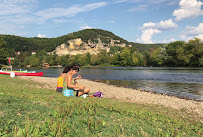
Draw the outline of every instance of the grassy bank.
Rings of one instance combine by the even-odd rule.
[[[184,110],[179,111],[153,105],[147,105],[131,103],[119,102],[118,100],[94,98],[68,98],[59,93],[55,92],[54,90],[38,88],[41,83],[35,83],[17,78],[10,78],[9,76],[1,75],[0,76],[0,136],[55,136],[199,136],[203,133],[202,128],[202,123],[199,123],[200,119],[191,114],[186,113]]]

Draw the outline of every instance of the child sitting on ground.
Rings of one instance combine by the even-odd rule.
[[[71,68],[70,66],[70,70],[64,77],[64,82],[65,86],[64,84],[65,89],[68,88],[68,89],[72,90],[77,91],[77,92],[76,96],[80,96],[84,94],[86,94],[90,92],[90,88],[88,88],[83,85],[79,85],[76,81],[76,80],[81,78],[80,74],[75,80],[73,80],[73,76],[79,71],[79,67],[77,66],[72,66]],[[66,86],[67,84],[67,87]]]

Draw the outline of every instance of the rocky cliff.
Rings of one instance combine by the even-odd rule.
[[[110,37],[106,37],[106,41],[109,41],[109,43],[106,43],[102,42],[101,38],[99,36],[98,38],[93,40],[89,39],[87,43],[80,38],[72,39],[67,41],[67,42],[57,46],[55,50],[51,52],[49,52],[49,54],[53,54],[55,53],[60,56],[67,55],[67,54],[71,55],[84,54],[88,52],[91,54],[96,54],[100,52],[102,50],[106,50],[108,52],[110,51],[110,47],[113,46],[117,46],[124,47],[128,46],[124,43],[121,43],[120,40],[115,40]],[[127,45],[130,46],[132,45]]]

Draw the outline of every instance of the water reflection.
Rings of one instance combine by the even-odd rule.
[[[203,88],[203,84],[197,83],[190,83],[192,84],[184,83],[179,83],[165,82],[147,81],[129,81],[111,80],[96,80],[96,81],[109,84],[112,85],[124,87],[137,89],[141,89],[154,92],[163,93],[161,94],[166,93],[166,94],[180,97],[185,98],[196,100],[199,100],[203,101],[203,94],[202,90]]]

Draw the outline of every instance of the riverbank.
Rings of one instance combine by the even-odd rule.
[[[138,137],[161,136],[203,136],[202,125],[201,109],[198,105],[191,107],[195,110],[189,111],[189,108],[182,107],[182,109],[176,109],[171,107],[167,107],[162,104],[151,103],[150,100],[144,102],[145,96],[144,92],[134,90],[131,92],[126,88],[120,88],[87,80],[80,80],[80,84],[85,84],[92,87],[92,93],[100,89],[104,94],[104,98],[86,98],[66,97],[55,91],[56,82],[57,78],[41,77],[18,77],[12,78],[7,75],[0,75],[0,136],[78,136],[134,136]],[[144,97],[140,101],[134,97],[136,100],[129,100],[127,94],[131,94],[133,97],[132,93],[140,94]],[[148,98],[154,94],[149,94]],[[120,96],[123,95],[125,99]],[[120,93],[125,92],[126,94]]]
[[[78,79],[78,83],[90,88],[92,93],[99,91],[103,91],[101,92],[103,93],[105,98],[110,98],[119,100],[119,101],[136,103],[143,104],[149,104],[156,105],[162,107],[167,107],[171,108],[175,110],[187,110],[184,112],[187,112],[193,114],[197,114],[193,116],[203,118],[203,102],[199,102],[191,100],[182,99],[172,96],[157,94],[146,92],[139,90],[131,89],[129,88],[117,87],[110,85],[93,81],[88,80],[84,79],[80,79],[79,81]],[[57,81],[57,78],[45,77],[19,77],[19,78],[36,82],[43,83],[39,88],[46,88],[55,90]]]

